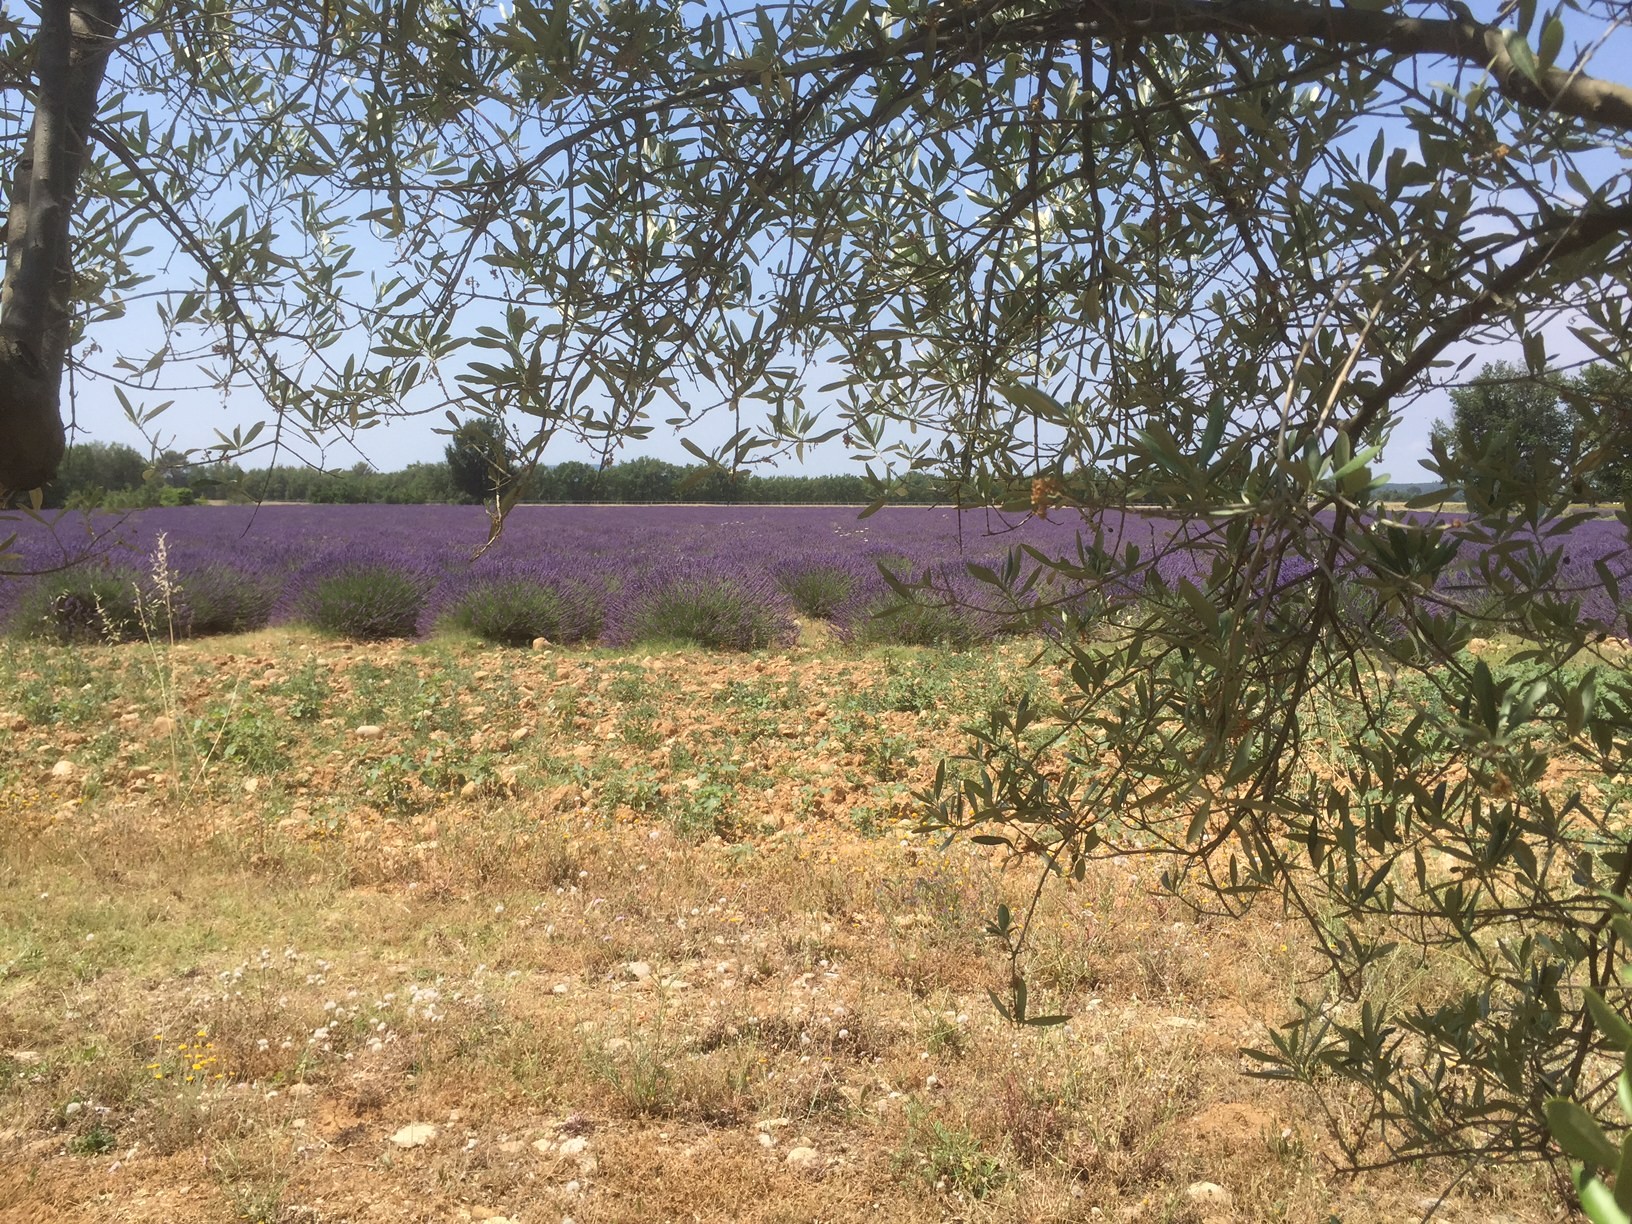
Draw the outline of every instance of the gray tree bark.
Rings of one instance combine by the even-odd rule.
[[[34,121],[13,176],[7,225],[4,281],[0,285],[0,490],[24,490],[39,487],[54,475],[66,442],[59,398],[72,321],[73,276],[69,237],[75,194],[88,157],[87,145],[108,60],[122,19],[121,0],[43,0],[35,69],[37,93]]]

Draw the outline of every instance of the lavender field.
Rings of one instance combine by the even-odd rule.
[[[720,649],[755,649],[791,642],[800,616],[829,623],[841,637],[857,642],[965,646],[1047,623],[1046,609],[1103,609],[1190,581],[1203,588],[1218,552],[1214,530],[1147,514],[1116,513],[1091,522],[1063,512],[1051,520],[992,512],[893,506],[863,520],[851,507],[520,506],[496,543],[476,556],[489,531],[486,513],[476,506],[178,506],[109,515],[14,520],[17,539],[0,563],[19,576],[0,585],[0,620],[13,632],[73,641],[137,637],[158,616],[165,631],[202,635],[297,621],[363,640],[417,636],[451,626],[501,644],[684,641]],[[1612,519],[1587,519],[1557,541],[1538,540],[1523,563],[1536,571],[1535,591],[1577,604],[1579,617],[1628,637],[1627,608],[1615,584],[1631,572],[1624,529]],[[1493,557],[1512,569],[1514,550],[1486,550],[1477,527],[1446,521],[1458,556],[1442,597],[1465,605],[1489,579],[1482,567]],[[1019,547],[1021,576],[1036,568],[1036,557],[1077,559],[1075,576],[1049,573],[1017,597],[971,575],[970,566],[995,571]],[[1293,547],[1276,554],[1271,591],[1294,596],[1316,562]],[[1084,541],[1119,562],[1114,581],[1091,579]],[[1365,566],[1351,561],[1360,592]]]

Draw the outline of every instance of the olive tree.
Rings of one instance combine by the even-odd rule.
[[[1597,358],[1625,367],[1632,257],[1632,89],[1594,70],[1621,54],[1617,4],[1398,0],[798,0],[778,6],[518,0],[498,12],[437,0],[109,5],[54,0],[6,35],[14,189],[3,327],[18,380],[0,410],[0,482],[21,488],[51,472],[62,370],[109,376],[134,420],[149,421],[177,369],[267,407],[221,431],[222,454],[355,429],[402,410],[528,419],[532,460],[563,435],[601,448],[724,414],[728,440],[694,450],[724,474],[822,442],[843,444],[880,484],[932,475],[952,501],[1081,516],[1080,546],[1066,558],[1022,551],[983,577],[1006,605],[1047,625],[1075,695],[1062,709],[1000,712],[923,798],[928,823],[995,842],[1053,879],[1106,855],[1158,856],[1172,891],[1219,915],[1270,903],[1301,921],[1325,969],[1259,1055],[1264,1073],[1359,1094],[1339,1134],[1352,1164],[1442,1154],[1468,1161],[1551,1158],[1549,1108],[1577,1158],[1604,1164],[1587,1126],[1611,1094],[1632,853],[1619,801],[1632,727],[1632,685],[1601,657],[1626,632],[1624,543],[1567,517],[1568,480],[1490,479],[1468,455],[1437,448],[1438,475],[1468,495],[1463,518],[1415,516],[1379,505],[1377,458],[1391,431],[1486,344],[1503,343],[1539,373],[1566,330]],[[992,924],[1014,961],[1000,1004],[1025,1022],[1026,915],[1004,911]],[[147,310],[164,338],[137,352],[103,348],[109,320]],[[1433,993],[1404,999],[1376,987],[1405,962],[1435,966]],[[1525,645],[1497,663],[1467,648],[1498,631]],[[57,314],[14,297],[30,266]],[[1156,525],[1124,512],[1134,492],[1164,508]]]

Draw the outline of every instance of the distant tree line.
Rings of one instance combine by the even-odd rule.
[[[125,509],[219,499],[330,504],[477,503],[520,481],[523,502],[577,503],[866,504],[877,495],[864,475],[739,475],[641,457],[603,469],[589,463],[570,461],[520,472],[504,454],[497,465],[455,454],[456,443],[450,443],[446,461],[415,463],[399,471],[381,472],[361,463],[340,472],[293,465],[247,470],[234,465],[191,465],[180,454],[150,458],[121,443],[85,442],[70,447],[58,477],[45,488],[45,507]],[[932,477],[914,473],[901,481],[891,500],[931,505],[944,499]]]
[[[217,499],[340,504],[480,503],[509,492],[520,481],[519,501],[541,503],[867,504],[878,495],[867,476],[851,474],[814,476],[736,473],[642,457],[603,468],[576,460],[526,469],[517,462],[502,431],[484,419],[457,428],[445,449],[443,462],[418,462],[398,471],[380,472],[363,462],[340,472],[300,466],[245,470],[234,465],[201,465],[176,452],[147,458],[123,443],[83,442],[69,448],[57,478],[44,489],[46,507],[123,509]],[[1452,392],[1452,420],[1436,425],[1431,445],[1436,452],[1461,464],[1496,455],[1484,469],[1517,481],[1571,477],[1578,499],[1632,505],[1632,375],[1599,363],[1571,375],[1536,374],[1498,361]],[[926,473],[909,473],[892,487],[891,501],[913,504],[945,504],[943,485]],[[991,502],[1024,505],[1034,481],[1020,478],[987,489]],[[1098,499],[1091,477],[1085,476],[1053,484],[1064,502]],[[1122,500],[1145,505],[1161,500],[1125,484],[1119,491]],[[1409,496],[1431,486],[1401,486],[1396,495]],[[1465,490],[1476,500],[1497,490]]]

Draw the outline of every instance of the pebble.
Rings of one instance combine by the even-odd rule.
[[[383,734],[383,728],[377,725],[365,724],[357,727],[354,733],[358,739],[371,740],[380,738]]]
[[[286,1091],[288,1096],[297,1098],[311,1096],[315,1090],[310,1084],[303,1082],[299,1082],[289,1086]]]
[[[397,1146],[404,1148],[416,1148],[424,1145],[436,1137],[438,1130],[433,1124],[417,1123],[403,1127],[390,1136],[390,1141]]]
[[[625,964],[624,969],[630,978],[639,982],[647,982],[652,976],[652,970],[649,963],[642,961],[633,961]]]
[[[814,1171],[820,1168],[823,1160],[816,1149],[806,1146],[798,1146],[789,1150],[784,1159],[785,1166],[796,1171],[807,1172]]]
[[[154,718],[151,724],[151,731],[154,736],[168,736],[175,730],[175,721],[168,716],[161,715]]]
[[[1224,1207],[1230,1205],[1232,1198],[1230,1192],[1220,1185],[1205,1181],[1198,1181],[1186,1186],[1185,1195],[1190,1202],[1201,1205]]]
[[[52,766],[50,773],[52,777],[60,779],[69,779],[75,776],[77,768],[73,761],[66,759],[60,759]]]

